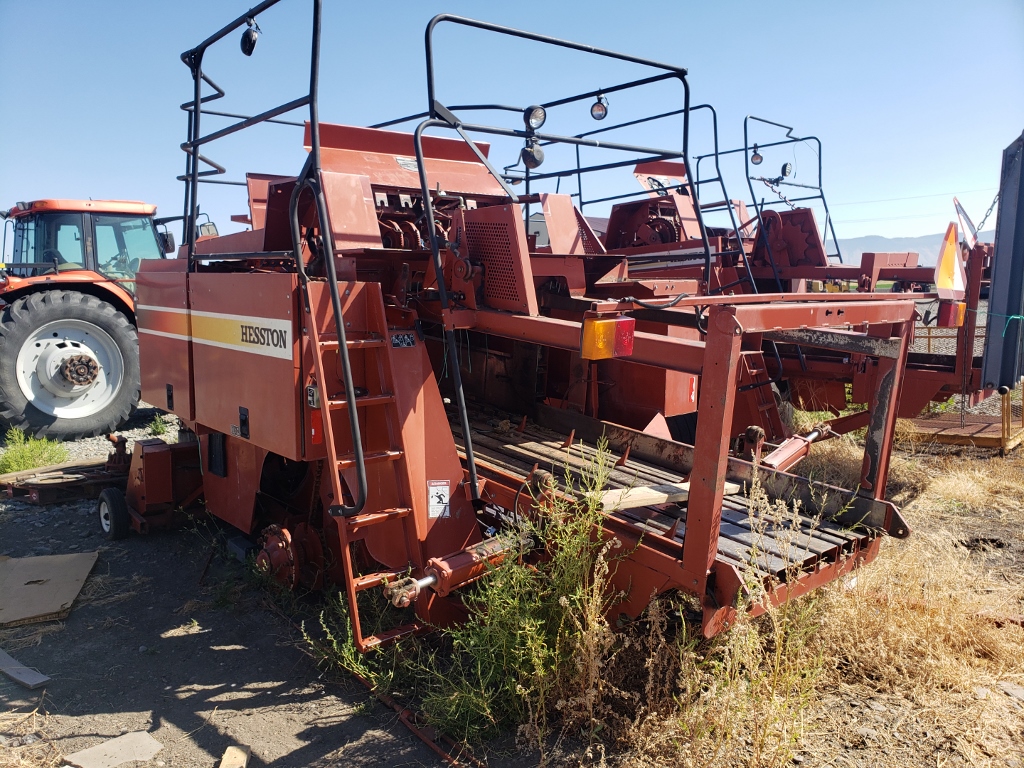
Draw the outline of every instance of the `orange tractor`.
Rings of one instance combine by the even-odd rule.
[[[0,215],[13,228],[13,246],[8,263],[0,265],[0,360],[0,420],[32,434],[67,440],[109,432],[123,423],[136,408],[140,395],[138,344],[136,329],[135,276],[142,261],[162,258],[175,247],[171,234],[157,232],[153,215],[157,207],[142,202],[47,199],[19,204]]]

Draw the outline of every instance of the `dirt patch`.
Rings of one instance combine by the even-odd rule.
[[[239,743],[253,747],[252,766],[434,766],[437,758],[356,684],[347,686],[325,681],[304,651],[300,630],[280,615],[242,565],[216,551],[203,573],[210,554],[209,540],[187,530],[138,536],[114,544],[99,537],[92,502],[41,507],[7,501],[0,504],[3,554],[14,556],[99,550],[99,561],[66,620],[0,631],[0,646],[53,679],[43,691],[30,692],[0,676],[0,766],[58,766],[60,757],[130,731],[148,730],[164,747],[147,766],[215,766],[227,745]]]

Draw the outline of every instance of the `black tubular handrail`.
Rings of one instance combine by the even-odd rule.
[[[440,250],[441,244],[438,240],[422,145],[422,135],[425,128],[437,126],[449,127],[448,122],[438,119],[428,119],[418,125],[414,133],[414,143],[421,189],[434,269],[437,278],[438,294],[443,313],[450,311],[450,302],[444,279],[444,273]],[[444,322],[444,338],[461,425],[472,501],[476,507],[481,504],[479,486],[471,435],[470,420],[461,375],[458,349],[453,329],[449,327],[448,322]],[[462,134],[463,138],[476,150],[475,144]],[[502,181],[503,187],[507,185]]]
[[[183,244],[187,244],[189,259],[195,255],[195,224],[198,217],[198,185],[201,177],[223,174],[225,169],[199,153],[203,145],[257,124],[271,121],[283,114],[308,105],[311,113],[317,112],[312,93],[251,117],[244,117],[240,121],[205,136],[200,136],[202,104],[224,97],[225,92],[202,71],[203,56],[208,48],[282,0],[265,0],[241,15],[196,46],[182,53],[180,57],[192,73],[194,84],[192,101],[181,106],[188,114],[188,140],[180,146],[186,154],[186,166],[185,219],[183,225]],[[321,0],[314,0],[314,23],[313,38],[319,46]],[[317,51],[311,66],[311,82],[318,78],[319,56]],[[204,82],[214,88],[215,93],[203,97],[201,88]],[[209,164],[214,170],[202,172],[198,170],[200,161]],[[242,182],[219,182],[237,184]],[[204,179],[208,183],[214,180]]]
[[[263,122],[294,124],[275,119],[281,115],[302,107],[308,107],[311,143],[310,152],[298,177],[289,202],[289,216],[294,260],[303,288],[307,312],[309,279],[302,256],[302,236],[298,213],[299,202],[303,192],[308,190],[312,195],[321,229],[326,273],[336,327],[357,481],[353,505],[349,506],[339,497],[329,511],[331,515],[352,516],[362,511],[367,501],[367,478],[352,370],[347,344],[340,292],[335,267],[329,215],[321,184],[321,151],[318,108],[319,64],[320,59],[322,0],[312,0],[312,29],[309,90],[306,95],[250,117],[220,113],[224,116],[241,118],[238,122],[204,136],[199,135],[203,103],[222,97],[225,92],[202,72],[202,60],[206,49],[281,0],[264,0],[192,49],[183,53],[180,58],[191,70],[194,82],[194,93],[192,103],[182,107],[189,113],[188,130],[190,139],[181,146],[187,155],[184,241],[188,246],[189,268],[205,257],[195,253],[195,223],[198,217],[198,184],[201,176],[222,173],[223,169],[202,156],[199,151],[201,146]],[[202,97],[202,82],[212,86],[217,93]],[[199,160],[214,166],[214,171],[199,172]]]
[[[757,147],[762,148],[809,142],[814,142],[817,146],[817,185],[808,185],[779,180],[778,186],[788,186],[805,189],[815,190],[818,194],[800,198],[799,201],[820,199],[825,212],[826,219],[823,229],[826,236],[830,231],[836,248],[836,254],[840,263],[844,263],[822,185],[822,145],[820,139],[815,136],[798,137],[793,135],[794,127],[751,115],[744,117],[744,146],[721,154],[743,153],[745,175],[759,224],[759,230],[763,232],[762,210],[764,205],[759,204],[752,183],[756,179],[750,175],[750,156],[749,125],[751,121],[786,129],[785,139],[767,144],[758,143]],[[765,235],[764,243],[774,270],[775,264]]]
[[[682,159],[692,199],[697,201],[697,188],[693,185],[688,156],[690,91],[685,68],[593,46],[449,14],[439,14],[430,20],[424,33],[426,66],[428,111],[414,132],[414,141],[433,264],[438,277],[439,295],[443,312],[448,313],[450,306],[442,275],[441,245],[434,228],[434,211],[424,161],[422,133],[429,128],[444,128],[456,131],[515,203],[518,199],[504,177],[493,168],[466,132],[470,132],[568,144],[586,146],[647,154],[642,160]],[[663,70],[660,74],[605,89],[594,90],[541,104],[546,108],[561,106],[610,92],[671,79],[680,80],[684,90],[682,151],[656,149],[596,140],[580,136],[574,137],[464,123],[436,98],[433,47],[433,34],[436,27],[445,22]],[[471,496],[477,508],[481,507],[468,415],[458,362],[458,352],[453,330],[446,323],[444,333],[463,433]],[[529,168],[525,174],[526,196],[530,196],[530,181],[578,174],[583,171],[578,167],[573,171],[531,175]],[[698,204],[696,211],[706,261],[710,260],[710,245]],[[625,165],[636,160],[592,167],[588,171]],[[392,125],[410,118],[405,118],[382,125]]]

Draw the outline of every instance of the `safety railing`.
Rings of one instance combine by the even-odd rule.
[[[301,196],[307,190],[311,193],[322,230],[331,232],[328,210],[321,186],[321,152],[318,101],[322,0],[313,0],[309,90],[306,94],[250,117],[243,117],[234,123],[205,135],[200,135],[203,104],[222,97],[225,92],[202,72],[203,56],[208,48],[244,25],[251,30],[258,15],[282,0],[264,0],[193,48],[183,53],[180,58],[190,69],[194,82],[194,93],[189,112],[189,140],[181,145],[187,156],[187,181],[184,242],[188,245],[190,268],[195,261],[196,221],[198,214],[198,185],[201,177],[222,173],[224,169],[203,156],[199,150],[205,145],[264,122],[288,122],[277,120],[280,116],[301,108],[308,108],[311,143],[310,153],[296,181],[289,204],[293,255],[308,307],[308,277],[302,254],[302,240],[298,217],[298,208]],[[334,261],[332,238],[328,235],[322,238],[325,268],[337,332],[357,480],[353,505],[343,505],[340,498],[334,513],[344,516],[357,515],[365,506],[367,494],[367,479],[351,364],[346,339],[341,300]],[[202,96],[203,82],[216,89],[214,94]],[[199,171],[200,161],[213,166],[212,171]]]

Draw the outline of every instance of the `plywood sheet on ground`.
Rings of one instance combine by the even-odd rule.
[[[20,558],[0,557],[0,627],[8,627],[55,619],[65,618],[99,556],[97,552]]]

